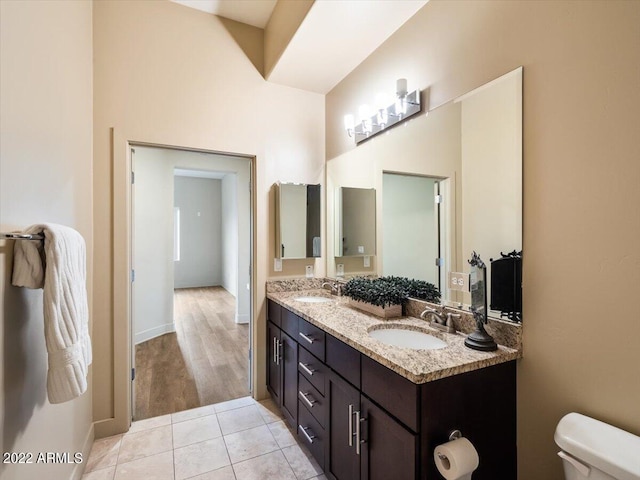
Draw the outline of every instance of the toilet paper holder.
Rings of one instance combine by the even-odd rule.
[[[449,435],[449,441],[452,441],[463,437],[461,431],[456,429],[456,430],[451,431]],[[448,463],[448,458],[443,454],[439,452],[438,451],[438,456],[440,460],[447,461]]]

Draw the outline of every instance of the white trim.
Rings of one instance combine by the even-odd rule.
[[[171,333],[176,331],[175,327],[175,323],[169,323],[151,328],[135,334],[135,345],[136,345],[167,333]]]

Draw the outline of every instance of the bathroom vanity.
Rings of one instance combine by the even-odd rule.
[[[515,359],[520,356],[517,350],[500,346],[497,352],[473,352],[463,345],[464,335],[437,333],[449,346],[439,350],[413,350],[386,345],[371,338],[367,332],[382,323],[393,323],[409,329],[427,324],[422,320],[409,317],[385,322],[347,307],[345,299],[330,296],[326,302],[310,303],[299,301],[300,292],[268,293],[267,380],[269,392],[300,439],[309,449],[329,478],[342,480],[363,479],[440,479],[433,456],[434,447],[448,441],[450,433],[457,428],[478,450],[480,465],[473,475],[474,479],[516,479],[516,386]],[[310,294],[320,297],[327,294],[320,290]]]

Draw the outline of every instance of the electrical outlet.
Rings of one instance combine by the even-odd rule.
[[[365,253],[365,249],[364,246],[358,246],[357,249],[359,254],[363,254]]]
[[[469,292],[469,274],[457,272],[449,272],[448,275],[449,279],[448,284],[450,290]]]
[[[306,266],[305,267],[306,273],[306,277],[309,278],[313,278],[314,274],[314,269],[312,265],[308,265]]]
[[[278,272],[282,271],[282,261],[281,259],[275,258],[274,261],[274,271]]]
[[[342,263],[336,265],[336,276],[343,277],[344,275],[344,264],[340,264]]]
[[[363,258],[365,268],[369,268],[370,266],[370,256],[364,256]]]

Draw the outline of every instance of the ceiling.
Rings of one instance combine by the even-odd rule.
[[[316,0],[268,77],[268,81],[319,93],[326,94],[430,0]],[[265,28],[277,0],[170,0],[180,4],[261,28]],[[315,59],[310,63],[309,58]]]

